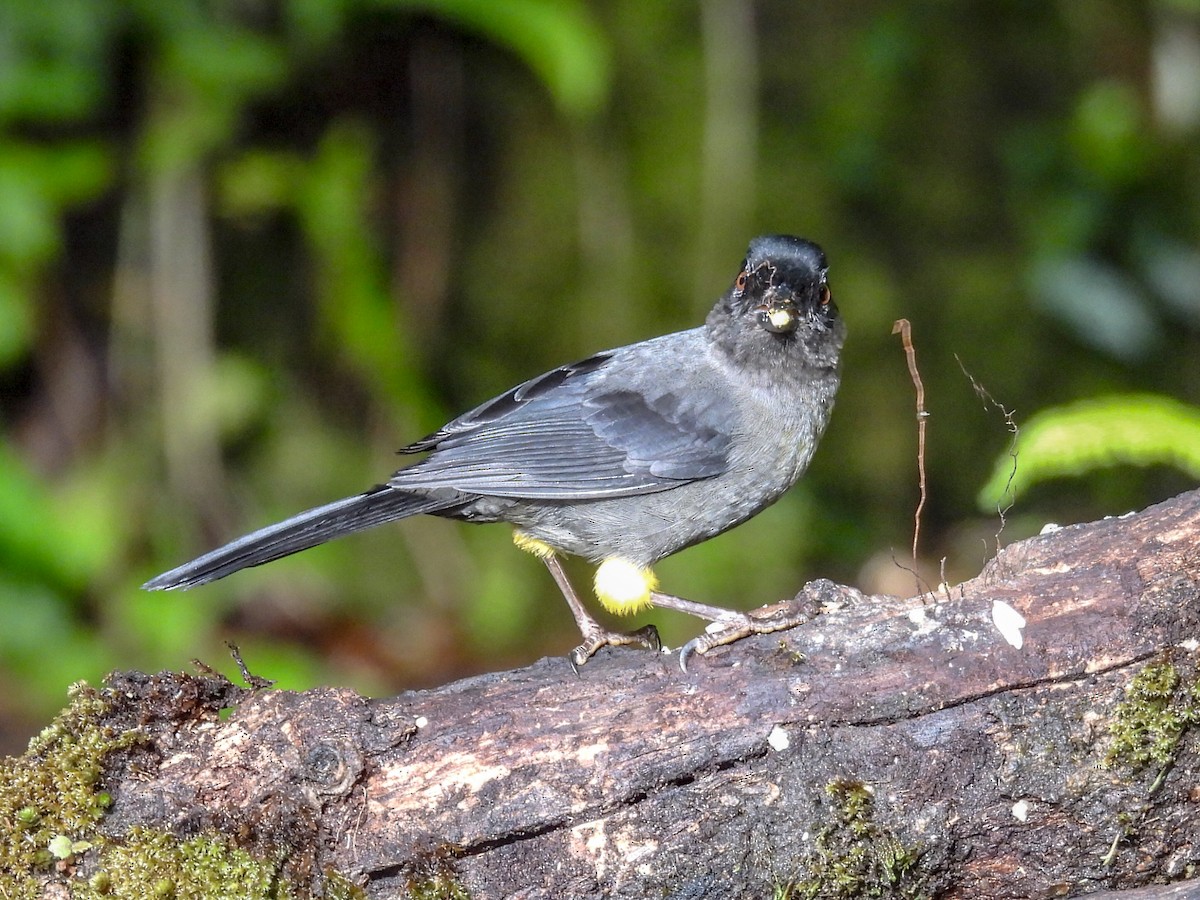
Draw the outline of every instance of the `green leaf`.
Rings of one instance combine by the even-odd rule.
[[[436,13],[464,28],[476,31],[515,52],[543,81],[561,108],[568,114],[584,117],[596,112],[607,95],[610,78],[610,47],[585,5],[571,0],[389,0],[397,5]]]
[[[33,303],[29,292],[21,280],[0,269],[0,368],[6,367],[24,355],[30,344],[33,332]]]
[[[86,114],[103,98],[107,85],[105,76],[112,33],[121,23],[122,13],[118,5],[102,0],[56,0],[52,4],[33,0],[6,0],[0,7],[0,120],[71,120]]]
[[[1141,101],[1132,85],[1115,81],[1105,81],[1092,86],[1082,95],[1072,123],[1071,141],[1077,159],[1087,171],[1108,184],[1122,184],[1142,176],[1151,143],[1147,138]]]
[[[58,859],[68,859],[72,854],[74,849],[72,839],[65,835],[59,834],[52,838],[48,845],[48,849],[52,856]]]
[[[0,444],[0,567],[8,573],[35,575],[38,579],[61,588],[80,589],[97,577],[114,560],[124,525],[116,498],[121,487],[82,468],[52,491],[18,454],[8,447]]]
[[[1139,466],[1170,465],[1200,479],[1200,409],[1157,395],[1115,395],[1044,410],[1019,427],[1017,466],[1010,485],[1012,459],[1006,454],[998,460],[992,476],[977,497],[981,508],[991,509],[1006,491],[1019,494],[1035,483],[1055,478],[1075,476],[1121,463]]]
[[[303,177],[305,164],[296,153],[256,149],[252,149],[220,165],[218,172],[218,195],[220,212],[230,216],[250,216],[270,214],[288,207]]]
[[[37,146],[14,141],[0,141],[0,259],[25,272],[48,260],[58,251],[60,238],[59,217],[64,207],[95,197],[108,184],[111,173],[111,158],[99,143],[85,141],[54,146]]]

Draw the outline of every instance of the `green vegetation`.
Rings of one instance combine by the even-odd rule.
[[[27,900],[43,896],[44,881],[69,882],[70,896],[92,900],[162,900],[166,898],[196,898],[202,900],[285,900],[313,896],[306,885],[293,885],[284,873],[288,849],[283,847],[259,855],[235,844],[230,836],[210,832],[184,838],[137,826],[118,836],[99,829],[113,799],[102,788],[102,777],[110,755],[136,747],[144,738],[139,729],[115,730],[106,717],[117,698],[110,687],[97,690],[80,683],[72,688],[70,705],[32,741],[24,755],[0,760],[0,875],[0,897]],[[338,872],[326,872],[318,897],[327,900],[356,900],[366,894]],[[460,893],[425,894],[421,897],[466,898]],[[442,869],[429,877],[448,878]]]
[[[111,803],[111,796],[97,788],[106,754],[133,745],[139,738],[136,731],[113,733],[97,724],[109,705],[101,693],[81,683],[71,689],[71,705],[31,741],[25,754],[19,758],[6,758],[0,766],[0,834],[13,837],[0,842],[0,893],[11,892],[29,876],[52,865],[54,861],[91,848],[96,825]]]
[[[1160,396],[1136,395],[1095,398],[1041,411],[1022,425],[1016,447],[1020,460],[1014,472],[1011,458],[1004,456],[978,498],[986,509],[1007,491],[1019,497],[1031,485],[1051,478],[1082,475],[1097,469],[1124,464],[1140,466],[1170,465],[1200,482],[1200,409]]]
[[[135,828],[120,840],[107,843],[100,851],[96,873],[83,885],[71,885],[75,896],[89,899],[107,897],[134,898],[228,898],[232,900],[287,900],[298,895],[278,874],[279,861],[263,861],[233,846],[226,837],[208,835],[184,840],[147,829]]]
[[[1160,659],[1145,666],[1127,685],[1125,697],[1115,710],[1109,725],[1111,741],[1105,759],[1107,766],[1124,765],[1137,770],[1152,766],[1160,771],[1154,787],[1160,783],[1166,769],[1173,763],[1181,740],[1187,730],[1200,724],[1200,682],[1194,665],[1189,663],[1186,678],[1169,659]]]
[[[1102,862],[1107,868],[1115,863],[1122,844],[1132,836],[1137,836],[1155,809],[1151,797],[1158,791],[1175,762],[1183,736],[1200,723],[1200,675],[1194,662],[1188,658],[1181,669],[1165,654],[1144,666],[1125,686],[1125,696],[1114,709],[1108,725],[1110,742],[1103,762],[1106,767],[1121,767],[1136,774],[1151,766],[1156,772],[1143,800],[1117,812],[1112,843]]]
[[[137,730],[115,732],[102,723],[111,698],[83,684],[73,687],[70,706],[30,742],[27,752],[19,758],[6,758],[0,769],[0,832],[7,837],[0,845],[0,895],[7,897],[40,897],[35,878],[53,873],[56,863],[73,864],[84,856],[95,860],[94,873],[86,880],[75,879],[71,889],[74,897],[162,898],[177,897],[270,898],[287,896],[277,878],[278,862],[263,863],[216,835],[183,840],[137,827],[117,840],[100,834],[97,826],[112,803],[110,795],[98,788],[106,755],[134,746],[141,738]]]
[[[412,900],[470,900],[470,895],[451,873],[443,873],[426,876],[410,882],[407,887],[408,897]]]
[[[829,816],[816,833],[814,849],[801,866],[802,875],[776,888],[772,900],[850,900],[854,898],[886,898],[890,900],[916,900],[929,897],[917,868],[921,853],[916,846],[906,846],[893,834],[875,822],[874,792],[862,782],[841,779],[825,786],[830,802]]]

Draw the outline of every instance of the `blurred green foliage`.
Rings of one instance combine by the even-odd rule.
[[[1101,396],[1083,417],[1103,439],[1085,445],[1040,417],[1028,421],[1019,478],[1045,478],[1051,458],[1134,463],[1035,485],[1010,517],[1009,538],[1056,521],[1127,511],[1194,484],[1194,473],[1144,462],[1178,457],[1188,429],[1159,427],[1168,399],[1200,404],[1200,7],[1175,0],[1101,0],[1091,4],[892,2],[480,0],[134,0],[9,0],[0,7],[0,672],[9,749],[59,703],[65,684],[116,667],[182,667],[192,656],[219,663],[222,639],[235,639],[255,668],[291,687],[327,680],[379,693],[560,653],[573,645],[572,624],[542,566],[512,549],[506,530],[421,520],[358,536],[187,594],[147,595],[143,579],[239,533],[379,481],[398,464],[391,452],[458,412],[552,365],[698,322],[729,280],[751,235],[774,230],[810,235],[829,251],[835,294],[851,328],[839,408],[809,477],[776,507],[737,531],[662,564],[665,587],[696,599],[747,606],[776,599],[818,574],[895,591],[892,548],[906,548],[917,494],[912,389],[891,321],[909,317],[927,390],[930,488],[921,563],[962,578],[980,565],[978,538],[997,526],[974,502],[1010,438],[1002,414],[976,397],[953,356],[1016,417]],[[1116,423],[1150,415],[1149,440],[1131,453]],[[673,644],[700,626],[653,613]]]
[[[1002,458],[980,495],[980,504],[984,509],[995,507],[995,498],[1009,495],[1020,498],[1031,485],[1054,478],[1082,475],[1095,470],[1119,465],[1148,466],[1173,466],[1200,483],[1200,407],[1189,406],[1165,397],[1150,395],[1119,395],[1098,397],[1040,411],[1021,427],[1014,448],[1017,458]]]

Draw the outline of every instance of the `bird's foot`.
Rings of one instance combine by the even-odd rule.
[[[728,645],[751,635],[771,633],[788,629],[809,622],[815,615],[814,608],[789,602],[765,608],[772,611],[757,614],[725,611],[725,615],[714,619],[706,631],[683,646],[680,652],[680,667],[686,674],[689,660],[695,655],[702,655],[716,647]]]
[[[579,667],[583,665],[603,646],[641,646],[657,652],[661,649],[661,641],[657,630],[654,625],[648,625],[631,632],[617,632],[606,630],[593,621],[593,627],[582,629],[584,641],[571,651],[568,657],[573,669],[578,673]]]

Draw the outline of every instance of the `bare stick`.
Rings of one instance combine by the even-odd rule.
[[[915,388],[918,426],[918,463],[920,498],[914,516],[914,532],[912,554],[915,563],[917,555],[922,513],[927,499],[927,484],[925,466],[926,421],[929,415],[924,406],[924,387],[916,364],[915,351],[911,337],[911,325],[908,319],[900,318],[894,324],[892,333],[901,335],[910,374]]]

